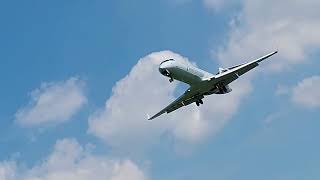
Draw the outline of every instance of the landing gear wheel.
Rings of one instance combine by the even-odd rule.
[[[169,81],[171,83],[174,81],[173,78],[170,78]]]
[[[200,99],[196,101],[196,105],[199,106],[202,104],[203,104],[203,103],[202,99]]]
[[[203,104],[203,102],[201,98],[199,101],[200,104]]]

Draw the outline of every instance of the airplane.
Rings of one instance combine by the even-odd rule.
[[[165,113],[170,113],[184,106],[186,106],[195,102],[197,106],[199,106],[204,103],[202,99],[206,96],[214,94],[226,94],[231,92],[232,90],[229,86],[229,84],[237,79],[242,75],[246,73],[259,65],[259,63],[277,53],[279,51],[275,51],[268,54],[250,62],[241,64],[227,68],[219,68],[219,71],[215,75],[188,64],[171,59],[164,60],[159,66],[159,70],[162,75],[169,77],[169,81],[170,83],[176,80],[186,83],[190,86],[183,94],[170,104],[158,113],[151,117],[148,114],[148,120],[151,120]]]

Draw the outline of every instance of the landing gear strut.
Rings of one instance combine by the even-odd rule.
[[[170,77],[169,81],[171,84],[174,80],[172,77]]]

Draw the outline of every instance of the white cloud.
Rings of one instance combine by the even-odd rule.
[[[314,76],[307,78],[298,83],[293,89],[292,97],[292,101],[297,104],[302,106],[314,108],[316,107],[320,107],[320,76]]]
[[[16,173],[16,166],[15,162],[10,161],[6,161],[4,162],[0,162],[0,180],[15,180],[16,176],[15,171]]]
[[[147,149],[154,144],[159,143],[160,139],[163,135],[168,135],[174,138],[175,142],[190,143],[197,143],[218,132],[237,110],[240,102],[245,95],[251,90],[251,85],[243,80],[235,84],[236,88],[229,95],[213,95],[204,99],[204,104],[199,108],[194,105],[184,107],[170,114],[165,114],[161,116],[153,121],[148,121],[146,113],[155,113],[159,111],[175,99],[174,93],[177,88],[177,83],[168,83],[168,78],[161,75],[158,71],[158,67],[160,62],[168,58],[173,58],[177,60],[187,62],[187,59],[179,55],[169,51],[164,51],[153,53],[139,60],[126,77],[116,83],[113,89],[112,96],[108,99],[104,108],[89,117],[89,132],[94,135],[102,139],[113,147],[131,152],[135,149]]]
[[[17,123],[23,126],[31,127],[36,126],[50,124],[56,124],[64,122],[70,120],[70,118],[88,101],[84,94],[84,82],[77,78],[69,78],[71,79],[61,82],[43,83],[39,89],[34,90],[31,94],[31,99],[28,105],[19,109],[15,115]]]
[[[315,0],[295,1],[287,0],[279,1],[273,0],[269,1],[261,0],[243,0],[243,9],[239,16],[232,21],[231,29],[229,39],[224,48],[221,48],[216,54],[221,64],[226,66],[252,59],[257,56],[262,55],[270,51],[277,49],[279,50],[279,54],[277,54],[273,60],[268,62],[268,67],[270,70],[277,71],[290,67],[290,65],[306,62],[310,53],[312,53],[313,49],[320,45],[320,23],[319,19],[320,13],[318,9],[320,5],[320,1]]]
[[[82,146],[74,139],[65,139],[57,141],[57,142],[51,155],[39,165],[37,165],[29,169],[20,168],[17,170],[15,162],[6,162],[0,163],[0,179],[9,180],[56,180],[60,179],[75,180],[116,180],[147,180],[148,178],[144,172],[135,164],[130,160],[120,160],[108,159],[107,157],[97,156],[93,155],[87,148]]]

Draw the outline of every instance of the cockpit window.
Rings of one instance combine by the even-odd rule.
[[[172,61],[174,61],[174,59],[168,59],[162,62],[161,63],[160,65],[165,62]]]

